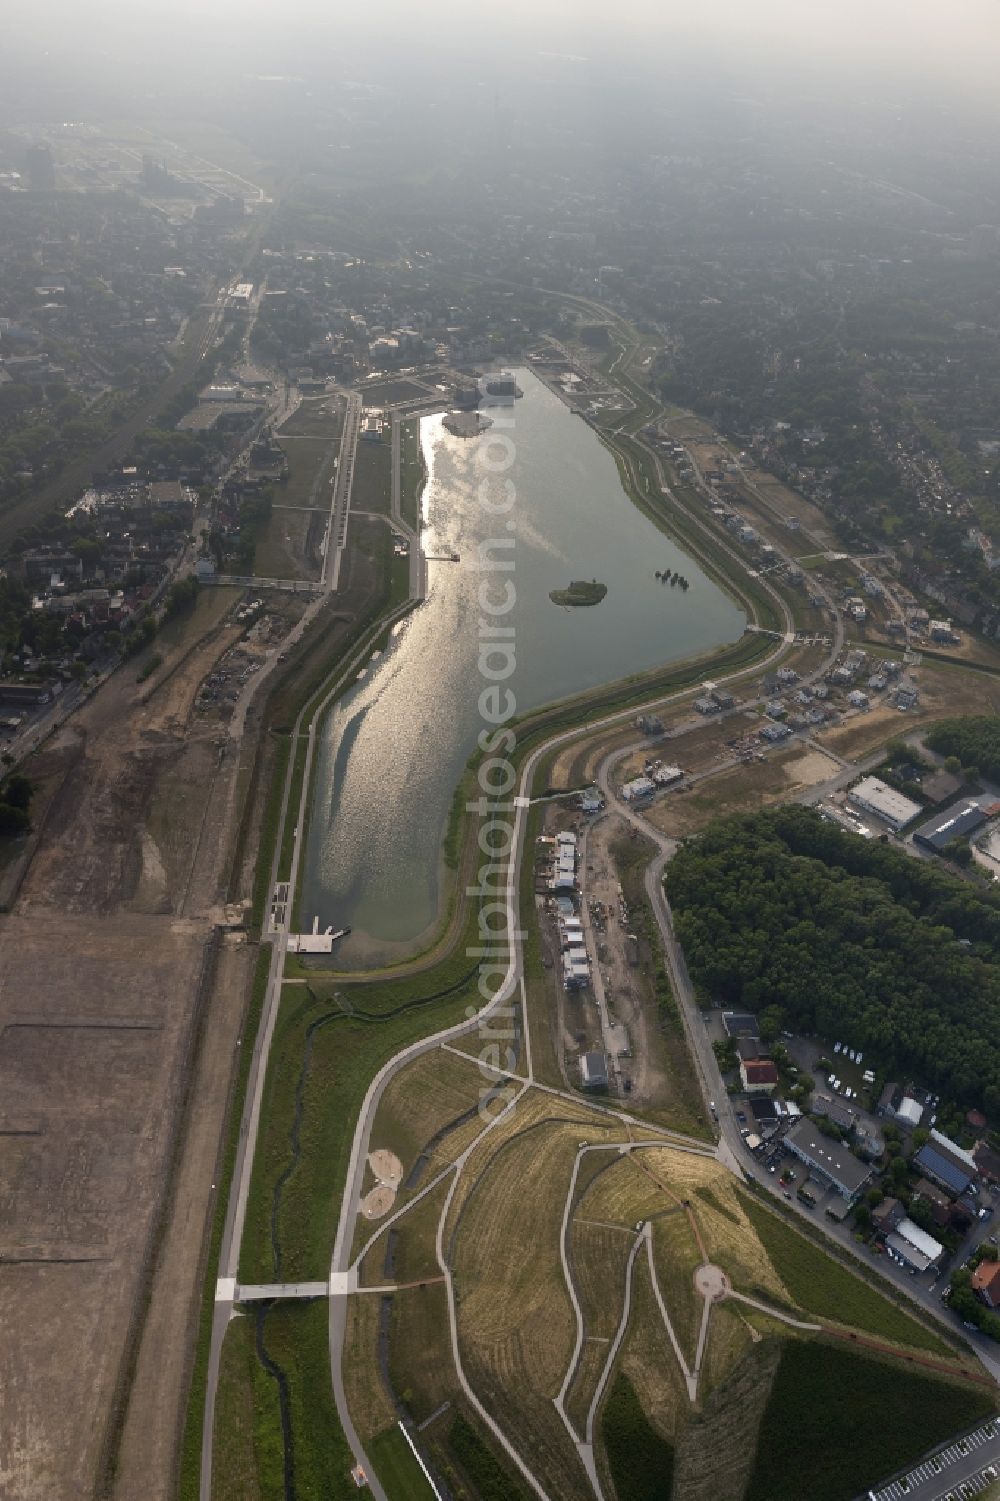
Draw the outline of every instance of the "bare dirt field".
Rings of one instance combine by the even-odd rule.
[[[853,758],[866,754],[894,736],[904,736],[937,719],[953,715],[993,713],[1000,712],[1000,681],[982,673],[955,668],[931,666],[927,657],[912,675],[919,688],[920,698],[915,710],[902,713],[886,703],[817,735],[818,741],[840,755]]]
[[[0,1476],[0,1492],[15,1498],[93,1494],[95,1468],[130,1326],[157,1197],[169,1156],[175,1103],[181,1086],[207,936],[204,923],[121,912],[115,915],[15,912],[0,927],[0,1091],[3,1131],[9,1135],[0,1180],[4,1207],[0,1307],[5,1334],[0,1385],[4,1433],[12,1440]]]
[[[684,720],[677,734],[664,739],[652,740],[615,765],[613,780],[623,782],[641,773],[647,760],[656,756],[667,764],[677,764],[687,773],[704,771],[717,762],[730,758],[734,754],[729,744],[760,728],[761,720],[755,715],[739,713],[730,715],[723,719],[693,715]]]
[[[645,814],[650,822],[672,837],[680,838],[703,828],[716,817],[739,813],[748,813],[833,777],[842,769],[838,762],[818,751],[798,748],[772,754],[766,761],[740,765],[698,783],[688,791],[669,793],[658,799]]]
[[[833,547],[835,539],[823,514],[814,504],[775,477],[760,469],[749,458],[741,461],[742,474],[726,475],[726,483],[746,496],[772,524],[781,526],[784,546],[788,544],[787,519],[793,518],[824,547]],[[668,420],[669,433],[690,450],[701,473],[711,470],[725,471],[724,466],[738,459],[738,450],[729,446],[708,424],[690,414]]]
[[[208,1205],[207,1195],[249,966],[245,945],[215,964],[224,830],[214,825],[236,758],[220,753],[219,728],[191,722],[193,702],[203,676],[236,636],[215,597],[164,632],[162,669],[140,686],[135,662],[122,668],[36,758],[39,771],[59,780],[12,912],[0,919],[0,1127],[10,1147],[0,1162],[0,1306],[5,1336],[0,1364],[0,1426],[9,1439],[0,1458],[0,1493],[17,1501],[94,1494],[121,1433],[125,1395],[151,1276],[199,1018],[212,997],[217,1028],[198,1070],[213,1081],[215,1100],[199,1117],[201,1172],[175,1181],[185,1212],[176,1222],[169,1272],[189,1306]],[[156,1372],[159,1397],[172,1383],[175,1411],[160,1409],[160,1427],[145,1414],[142,1463],[119,1467],[119,1496],[158,1493],[150,1462],[154,1429],[170,1464],[188,1345],[175,1315],[163,1325],[155,1361],[138,1367]]]

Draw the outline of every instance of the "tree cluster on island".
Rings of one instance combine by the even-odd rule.
[[[599,604],[607,594],[607,586],[595,580],[588,581],[578,580],[571,582],[567,589],[551,590],[549,596],[554,604],[568,607],[591,606]]]

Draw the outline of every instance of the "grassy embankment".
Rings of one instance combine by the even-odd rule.
[[[477,1431],[459,1411],[452,1420],[445,1443],[432,1443],[432,1447],[445,1475],[456,1487],[456,1494],[464,1494],[458,1486],[471,1484],[479,1501],[527,1501],[528,1493],[519,1480],[515,1480],[511,1473],[501,1465]]]
[[[800,1501],[805,1493],[815,1501],[838,1501],[862,1491],[967,1425],[995,1410],[993,1393],[969,1389],[824,1344],[790,1341],[784,1345],[778,1370],[760,1426],[756,1458],[745,1501]]]
[[[347,1501],[358,1492],[349,1474],[353,1459],[339,1426],[329,1373],[328,1307],[325,1299],[274,1304],[240,1316],[227,1330],[220,1376],[213,1470],[213,1501],[265,1501],[286,1494],[286,1477],[291,1477],[297,1501]],[[264,1367],[256,1348],[258,1317],[261,1321],[259,1335],[267,1358],[282,1380]],[[286,1447],[285,1424],[292,1442]],[[420,1495],[416,1489],[399,1495]]]
[[[418,530],[420,509],[419,502],[421,492],[427,476],[427,472],[420,443],[419,418],[409,418],[400,423],[401,459],[401,482],[400,507],[402,518],[414,531]]]
[[[797,1306],[809,1314],[847,1325],[898,1344],[925,1350],[947,1357],[956,1355],[954,1348],[891,1301],[891,1289],[878,1290],[811,1242],[808,1238],[748,1195],[742,1194],[740,1199],[776,1271]]]
[[[240,1125],[253,1052],[252,1042],[259,1026],[267,985],[270,954],[266,948],[259,953],[245,1023],[238,1070],[229,1105],[223,1148],[216,1176],[217,1192],[203,1278],[201,1311],[180,1461],[179,1493],[183,1501],[194,1501],[198,1494],[202,1423],[216,1281],[229,1186],[232,1178]]]
[[[241,1280],[251,1281],[294,1280],[326,1277],[357,1113],[369,1083],[381,1065],[409,1043],[462,1019],[467,1007],[477,1005],[477,970],[461,945],[445,961],[424,973],[380,984],[334,982],[285,986],[272,1046],[262,1110],[263,1127],[257,1149],[240,1260]]]

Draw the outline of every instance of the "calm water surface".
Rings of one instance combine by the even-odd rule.
[[[303,875],[302,919],[353,927],[338,956],[346,964],[382,962],[399,956],[426,934],[436,919],[441,875],[439,853],[453,791],[481,727],[478,590],[485,579],[492,580],[492,598],[501,599],[499,580],[513,578],[517,602],[503,621],[515,630],[516,668],[508,683],[520,711],[735,640],[745,628],[743,612],[634,507],[622,490],[614,461],[588,426],[526,369],[517,378],[524,395],[515,405],[488,409],[496,424],[483,438],[461,439],[445,432],[440,415],[421,420],[421,437],[429,475],[423,499],[425,552],[431,557],[456,552],[461,562],[430,562],[428,597],[328,717],[318,747],[315,794]],[[608,585],[605,601],[593,608],[561,609],[549,601],[549,591],[591,577]],[[486,574],[478,566],[481,541],[513,537],[514,547],[494,554],[514,559],[514,572]],[[691,583],[688,592],[659,583],[656,570],[679,570]],[[508,513],[490,516],[482,500],[503,506],[510,481],[516,498]],[[512,456],[509,469],[491,476],[485,464],[503,465]]]

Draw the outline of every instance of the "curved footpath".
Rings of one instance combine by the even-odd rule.
[[[424,1053],[477,1029],[512,998],[524,979],[520,944],[511,946],[506,976],[494,999],[469,1022],[462,1022],[410,1045],[386,1063],[372,1081],[361,1106],[352,1144],[330,1270],[330,1354],[332,1383],[340,1421],[355,1459],[365,1472],[377,1501],[387,1501],[352,1421],[346,1397],[342,1369],[350,1279],[350,1256],[364,1176],[368,1142],[378,1105],[387,1084],[401,1068]],[[529,754],[521,773],[515,805],[514,841],[505,894],[508,932],[519,932],[519,883],[524,854],[526,819],[534,773],[542,757],[564,744],[631,719],[636,712],[634,706],[561,732],[537,745]],[[786,634],[778,639],[774,650],[761,661],[718,680],[729,683],[763,672],[788,649],[794,639],[793,622],[787,602],[763,577],[758,582],[773,597],[786,623]],[[652,450],[663,495],[726,552],[742,572],[746,562],[671,492],[668,486],[658,456]],[[684,689],[657,702],[663,705],[687,696],[691,689]],[[498,1435],[523,1474],[524,1466],[516,1452]],[[662,870],[665,854],[654,865],[662,893]],[[626,456],[628,475],[638,491],[637,478]],[[452,1346],[457,1358],[457,1336],[452,1317]],[[707,1074],[702,1066],[703,1089],[707,1089]],[[738,1171],[736,1158],[726,1163]],[[526,1476],[540,1494],[533,1475]],[[460,1361],[455,1362],[464,1386]],[[206,1493],[201,1501],[211,1501]]]
[[[476,1030],[520,988],[523,997],[523,962],[519,944],[512,944],[505,979],[493,1000],[469,1022],[461,1023],[412,1044],[385,1064],[369,1085],[356,1125],[331,1264],[329,1336],[332,1384],[341,1425],[356,1460],[367,1475],[373,1495],[380,1501],[389,1501],[368,1460],[348,1410],[342,1370],[350,1276],[350,1258],[371,1129],[383,1091],[401,1067],[434,1048]],[[745,1147],[706,1032],[674,926],[662,874],[677,845],[634,811],[614,800],[609,783],[611,768],[623,757],[648,742],[640,741],[637,745],[613,751],[600,762],[597,779],[607,803],[659,848],[646,872],[645,885],[659,929],[673,988],[706,1100],[715,1099],[719,1103],[720,1157],[740,1178],[750,1176],[776,1197],[777,1185],[758,1175],[758,1165]],[[627,720],[635,714],[635,706],[555,735],[532,749],[522,769],[515,804],[514,842],[505,893],[509,933],[519,931],[519,892],[531,784],[541,758],[560,746]],[[663,495],[745,571],[746,561],[675,495],[667,482],[660,455],[643,444],[652,455]],[[789,646],[794,635],[789,607],[764,577],[758,582],[777,600],[788,632],[764,661],[720,680],[727,683],[764,672]],[[509,1440],[487,1415],[488,1425],[538,1496],[545,1494]],[[449,1296],[450,1337],[460,1383],[481,1415],[482,1409],[464,1376],[459,1353],[453,1301]],[[839,617],[828,659],[809,677],[820,677],[843,648],[843,627]],[[982,1351],[976,1352],[989,1371],[1000,1380],[1000,1364]],[[628,455],[622,455],[631,481],[638,491],[638,478]],[[923,1311],[943,1322],[940,1311],[922,1304]],[[686,689],[659,701],[663,704],[685,697]]]
[[[369,1462],[348,1410],[342,1372],[351,1249],[365,1169],[368,1141],[380,1099],[388,1083],[401,1068],[424,1053],[478,1029],[491,1015],[509,1002],[522,983],[523,965],[520,944],[513,944],[504,981],[494,997],[475,1017],[415,1042],[386,1063],[372,1081],[362,1103],[354,1134],[331,1264],[330,1283],[330,1356],[334,1394],[343,1430],[357,1462],[364,1468],[377,1501],[388,1501]],[[561,732],[536,746],[529,754],[522,769],[515,801],[514,841],[504,896],[509,933],[519,931],[519,886],[532,781],[540,759],[561,745],[635,718],[635,705],[613,714]],[[733,682],[764,670],[788,648],[782,639],[768,658],[718,681]],[[690,695],[689,687],[658,702],[664,705]]]
[[[658,852],[646,871],[645,886],[657,922],[675,995],[705,1099],[718,1101],[720,1135],[719,1156],[737,1176],[751,1178],[777,1198],[777,1185],[759,1172],[759,1165],[746,1148],[707,1035],[681,948],[675,935],[672,914],[663,885],[664,868],[678,846],[633,810],[616,802],[609,781],[614,764],[648,743],[641,740],[630,746],[613,750],[600,763],[596,778],[609,806],[657,846]],[[342,1375],[349,1260],[370,1132],[380,1098],[390,1080],[401,1067],[434,1047],[475,1030],[522,985],[523,971],[520,948],[513,946],[504,982],[493,1001],[473,1019],[417,1042],[389,1061],[371,1083],[357,1122],[331,1269],[330,1332],[331,1375],[340,1419],[354,1455],[365,1470],[375,1497],[389,1501],[369,1464],[348,1411]],[[609,728],[634,714],[633,708],[558,734],[535,748],[525,762],[518,786],[513,857],[505,893],[510,931],[518,931],[520,878],[532,778],[541,758],[564,743]],[[983,1350],[975,1351],[992,1376],[1000,1380],[1000,1363]],[[501,1433],[496,1435],[523,1474],[524,1462]],[[920,1308],[954,1333],[948,1321],[933,1307],[921,1302]],[[826,661],[811,676],[820,677],[840,650],[839,638]],[[760,664],[730,677],[726,682],[763,670]],[[452,1319],[451,1339],[457,1357],[457,1333]],[[529,1475],[537,1494],[542,1494],[537,1482]],[[853,1254],[863,1263],[863,1257],[852,1247]],[[782,642],[771,658],[784,650]],[[470,1395],[456,1360],[462,1383]]]
[[[373,1494],[381,1501],[388,1500],[368,1461],[348,1409],[342,1376],[347,1300],[352,1277],[350,1255],[364,1175],[367,1146],[377,1107],[387,1084],[402,1067],[425,1052],[475,1031],[524,987],[520,944],[511,945],[506,976],[494,999],[472,1018],[414,1043],[386,1063],[369,1085],[355,1128],[332,1257],[329,1283],[331,1376],[339,1418],[353,1454],[368,1476]],[[287,936],[285,929],[275,934],[262,1024],[256,1042],[220,1261],[202,1433],[201,1501],[210,1501],[215,1400],[223,1337],[233,1312],[239,1252],[269,1050],[281,992]],[[659,852],[647,871],[646,886],[659,927],[674,988],[706,1096],[726,1101],[714,1055],[706,1038],[673,925],[662,882],[663,868],[676,846],[631,810],[623,809],[623,816],[657,844]],[[532,780],[542,758],[564,744],[619,725],[635,717],[635,704],[556,734],[532,748],[522,768],[514,805],[514,840],[505,893],[509,932],[519,931],[519,890]],[[765,672],[786,652],[795,638],[789,605],[765,577],[756,580],[776,601],[787,627],[764,659],[717,680],[729,684]],[[635,437],[654,459],[662,494],[743,571],[749,571],[744,559],[668,487],[659,454]],[[724,1108],[719,1154],[736,1173],[745,1172],[745,1150],[730,1108]],[[310,715],[306,768],[298,813],[298,828],[304,827],[314,738],[329,693]],[[539,1495],[543,1493],[508,1440],[487,1417],[500,1442]],[[293,911],[298,874],[300,841],[295,839],[286,911]],[[611,807],[608,779],[611,767],[627,750],[608,755],[599,767],[599,781]],[[286,776],[277,846],[280,850],[288,807],[294,756]],[[460,1378],[476,1409],[483,1412],[462,1374],[452,1307],[451,1338]],[[398,468],[394,463],[392,520],[399,525]],[[688,687],[655,701],[661,707],[689,696]],[[411,590],[419,597],[424,582],[419,568],[411,570]],[[622,455],[630,480],[641,495],[631,455]],[[843,642],[839,623],[831,656],[838,654]],[[294,737],[301,735],[305,706],[296,720]],[[335,491],[330,528],[343,516],[338,516]],[[413,600],[391,617],[403,614]]]
[[[280,1004],[289,931],[303,840],[296,833],[293,846],[286,919],[272,935],[272,949],[262,1016],[255,1040],[222,1235],[210,1342],[203,1419],[199,1493],[201,1501],[211,1501],[215,1406],[223,1342],[234,1309],[240,1248],[254,1160],[269,1053]],[[303,830],[317,728],[327,703],[346,677],[370,651],[371,641],[390,624],[403,617],[410,607],[409,600],[385,618],[381,618],[370,627],[337,671],[320,703],[310,709],[311,699],[298,712],[291,735],[292,752],[288,758],[268,894],[269,903],[276,881],[296,761],[295,753],[306,713],[311,714],[300,804],[295,812],[297,832]],[[256,690],[263,673],[249,685]]]

